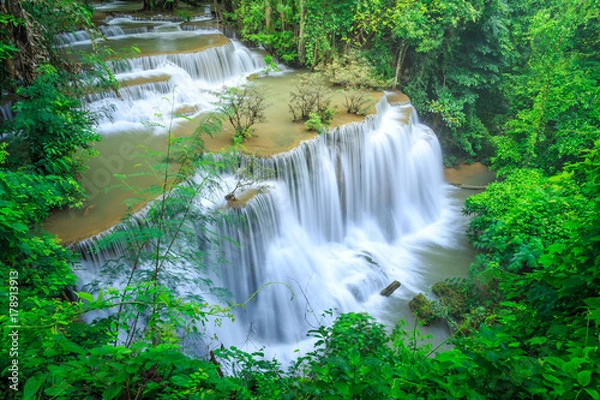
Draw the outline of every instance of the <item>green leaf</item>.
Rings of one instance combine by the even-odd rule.
[[[546,337],[535,337],[531,339],[527,342],[531,345],[537,345],[546,343],[547,340]]]
[[[85,355],[85,350],[80,346],[75,343],[65,339],[64,340],[60,340],[59,343],[62,348],[68,352],[71,352],[83,355],[84,353]]]
[[[44,380],[38,377],[34,376],[27,380],[23,390],[23,398],[25,399],[34,398],[37,392],[41,386]]]
[[[176,385],[182,387],[188,387],[191,381],[190,377],[182,375],[174,375],[171,379],[172,382]]]
[[[108,400],[116,398],[120,393],[121,391],[121,386],[119,385],[114,385],[103,391],[102,398]]]
[[[584,387],[588,385],[591,381],[591,371],[589,370],[586,370],[579,372],[577,376],[577,381],[580,385]]]
[[[85,292],[77,292],[77,295],[79,299],[85,300],[89,302],[93,302],[94,300],[94,298],[92,294]]]
[[[596,389],[586,388],[585,391],[590,395],[593,400],[600,400],[600,395]]]
[[[563,383],[562,381],[555,376],[548,373],[544,373],[546,374],[543,374],[544,379],[545,379],[550,382],[554,383],[558,385],[562,385]]]

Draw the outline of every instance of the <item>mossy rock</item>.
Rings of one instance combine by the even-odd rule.
[[[413,313],[424,326],[428,326],[434,322],[439,318],[439,307],[436,301],[429,300],[422,293],[418,293],[409,303],[410,308]]]
[[[432,288],[433,293],[439,297],[442,305],[448,310],[448,314],[456,318],[460,318],[461,315],[467,314],[470,310],[478,305],[480,297],[479,291],[471,281],[464,279],[453,279],[439,282],[433,285]]]
[[[467,334],[478,329],[479,325],[489,316],[490,311],[485,306],[484,297],[480,289],[470,280],[459,278],[442,281],[432,285],[432,292],[439,297],[441,310],[452,330],[459,334]]]

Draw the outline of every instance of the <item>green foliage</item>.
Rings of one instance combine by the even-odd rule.
[[[94,121],[89,112],[83,109],[79,101],[67,95],[62,87],[65,83],[54,67],[47,65],[40,70],[40,74],[31,86],[20,89],[18,95],[23,98],[14,105],[15,119],[9,125],[15,134],[11,145],[17,149],[14,154],[19,154],[19,158],[12,163],[21,164],[25,160],[38,172],[49,175],[75,176],[83,172],[83,162],[86,156],[96,155],[91,143],[101,140],[93,127]]]
[[[591,46],[598,42],[598,25],[597,4],[593,1],[578,2],[570,1],[551,1],[544,8],[535,10],[526,28],[529,35],[523,39],[528,47],[529,55],[518,74],[513,77],[508,88],[511,101],[511,119],[507,122],[505,134],[494,139],[498,151],[492,162],[501,173],[515,167],[527,167],[540,168],[551,174],[558,172],[565,163],[576,161],[582,149],[591,147],[600,136],[599,126],[598,77],[600,73],[600,61],[594,53],[589,51]]]
[[[305,121],[305,126],[307,130],[316,132],[320,134],[324,133],[326,128],[323,124],[320,117],[318,113],[314,112],[310,112],[312,113],[309,113],[309,119]]]
[[[485,250],[475,264],[479,279],[485,280],[487,290],[495,293],[494,311],[487,317],[488,327],[483,326],[479,332],[459,342],[458,346],[467,350],[479,365],[484,366],[489,377],[502,375],[502,379],[496,380],[496,385],[505,388],[513,398],[520,393],[555,398],[597,397],[597,371],[600,361],[598,350],[600,322],[598,292],[600,288],[598,273],[598,223],[599,219],[598,194],[598,142],[581,161],[570,165],[561,174],[548,178],[538,171],[521,169],[513,170],[504,182],[491,185],[486,192],[466,200],[466,211],[474,215],[470,229],[475,245]],[[495,348],[502,352],[501,359],[491,351]]]
[[[175,9],[175,14],[184,21],[188,22],[191,20],[193,15],[191,11],[190,10],[182,9],[177,9],[176,11]]]
[[[295,61],[297,57],[296,39],[293,32],[289,30],[298,19],[295,8],[294,2],[290,1],[281,2],[276,6],[270,6],[270,2],[259,1],[255,0],[241,0],[235,11],[235,18],[240,26],[240,32],[243,39],[263,45],[270,53],[276,54],[281,61],[290,63]],[[267,15],[265,8],[267,4],[270,10]]]
[[[301,75],[299,79],[292,82],[293,90],[290,94],[290,100],[288,104],[289,109],[293,116],[293,121],[298,121],[302,120],[307,121],[311,118],[310,114],[315,113],[319,120],[313,119],[316,125],[317,122],[324,126],[329,125],[332,120],[335,113],[334,109],[330,107],[331,99],[331,91],[326,85],[321,74],[306,73]],[[319,127],[311,123],[313,127]]]
[[[469,233],[476,248],[483,250],[487,253],[478,257],[477,264],[485,265],[488,270],[492,266],[514,272],[530,271],[538,267],[538,258],[551,243],[578,238],[577,228],[585,223],[590,205],[588,201],[579,194],[576,185],[566,180],[563,184],[557,184],[556,179],[545,178],[540,172],[533,170],[515,170],[504,182],[491,184],[485,192],[467,199],[465,206],[465,212],[474,216],[469,228]]]
[[[414,297],[409,304],[411,310],[422,324],[427,326],[440,319],[444,320],[455,334],[460,335],[472,334],[478,330],[482,322],[488,317],[490,312],[485,306],[490,301],[485,301],[480,290],[471,280],[455,278],[438,282],[432,286],[432,291],[439,299],[439,301],[428,299],[421,293]]]
[[[187,398],[194,393],[215,393],[213,398],[221,398],[231,391],[221,378],[217,366],[207,361],[186,356],[177,342],[173,340],[179,329],[200,320],[205,321],[208,315],[219,315],[222,310],[204,308],[195,304],[183,302],[162,288],[158,304],[168,310],[165,314],[170,316],[156,321],[154,332],[160,332],[160,337],[154,336],[151,341],[138,341],[129,345],[113,345],[108,342],[115,339],[109,332],[113,329],[114,319],[96,321],[90,324],[84,324],[77,322],[87,310],[106,310],[115,306],[114,301],[120,299],[130,304],[140,306],[147,300],[150,305],[153,292],[145,292],[146,299],[133,295],[123,299],[118,291],[103,292],[95,299],[87,293],[79,293],[86,302],[68,302],[27,297],[27,303],[21,305],[19,340],[20,346],[19,368],[21,380],[27,380],[22,388],[25,399],[33,397],[50,398],[57,396],[65,398],[97,397],[102,398],[124,398],[135,392],[141,398]],[[4,369],[9,358],[3,356],[0,366]],[[4,336],[11,330],[4,330]]]
[[[268,55],[264,57],[265,67],[263,70],[264,75],[269,75],[269,73],[274,72],[278,72],[279,68],[277,64],[274,60],[272,56]]]
[[[18,26],[21,21],[14,16],[6,14],[0,14],[0,71],[2,72],[0,75],[0,85],[3,89],[0,95],[4,95],[4,92],[12,83],[9,78],[9,74],[6,68],[5,60],[10,59],[18,50],[14,43],[7,39],[9,36],[9,29],[13,26]]]
[[[364,90],[360,89],[348,89],[343,91],[344,95],[344,100],[347,112],[352,114],[361,115],[367,115],[370,106],[372,105],[370,96],[368,92]]]
[[[414,314],[418,319],[424,326],[428,326],[434,322],[439,318],[441,313],[437,302],[428,299],[423,293],[418,293],[409,303],[409,307]]]
[[[103,244],[109,248],[118,243],[128,243],[123,249],[123,257],[106,266],[107,284],[113,279],[123,285],[120,289],[99,289],[96,296],[84,292],[76,293],[81,301],[69,302],[51,298],[75,283],[67,251],[52,241],[53,249],[35,237],[36,244],[46,257],[55,262],[49,268],[39,259],[19,265],[19,343],[23,348],[20,369],[21,382],[27,381],[23,389],[31,396],[71,398],[83,396],[110,398],[128,397],[132,392],[144,398],[188,398],[187,394],[215,391],[216,386],[222,382],[216,365],[203,360],[192,359],[186,356],[183,338],[201,334],[202,326],[231,317],[229,309],[207,304],[198,297],[180,298],[173,293],[181,280],[164,269],[175,260],[188,262],[187,282],[192,282],[196,276],[196,284],[218,293],[204,273],[208,267],[204,260],[210,242],[217,240],[208,229],[209,221],[215,218],[216,213],[200,212],[194,205],[196,197],[214,190],[217,172],[224,165],[201,153],[202,141],[197,137],[186,140],[172,137],[169,131],[169,146],[165,155],[151,153],[150,157],[162,157],[150,173],[158,178],[157,189],[162,196],[150,205],[142,217],[124,222],[124,226],[105,238]],[[26,200],[32,214],[5,213],[5,221],[0,238],[12,245],[28,246],[26,225],[15,220],[32,216],[43,218],[48,210],[32,208],[38,203],[26,198],[29,190],[44,190],[36,180],[36,186],[16,185],[11,181],[12,175],[3,173],[0,177],[7,189],[2,198],[5,203],[14,196],[14,202]],[[109,317],[96,320],[87,326],[79,323],[85,313],[94,310],[112,310]],[[199,172],[202,167],[202,181],[183,184],[192,171]],[[216,129],[210,121],[204,121],[197,134]],[[4,347],[0,370],[6,371],[10,360]],[[204,232],[189,225],[188,218],[194,218],[203,223]],[[32,249],[17,249],[13,252],[19,257],[19,252],[32,254]],[[28,261],[22,259],[8,258],[14,269],[19,261]],[[8,313],[3,310],[1,320],[6,320]],[[39,203],[52,201],[44,197],[39,199]],[[6,335],[11,331],[7,326],[2,335]],[[9,271],[3,268],[1,273],[6,276]],[[189,244],[199,242],[197,248]],[[26,238],[14,237],[17,233]],[[52,252],[56,248],[63,252]]]
[[[234,87],[225,89],[225,92],[219,94],[218,109],[221,115],[229,121],[235,130],[235,137],[240,144],[243,140],[251,137],[251,129],[253,125],[266,121],[266,117],[264,112],[267,106],[265,102],[265,94],[250,86],[244,86],[241,88]]]
[[[337,398],[382,398],[390,386],[383,383],[385,377],[380,375],[382,371],[378,369],[390,360],[391,353],[383,326],[370,317],[364,314],[342,314],[331,327],[323,327],[310,332],[316,339],[315,346],[315,351],[301,357],[292,369],[306,375],[309,380],[303,390],[311,395],[310,398],[332,399]]]
[[[335,85],[339,85],[345,88],[365,88],[380,89],[389,86],[389,82],[386,82],[378,76],[374,68],[369,64],[368,60],[361,55],[358,50],[350,50],[344,54],[333,57],[329,63],[319,67],[330,82]]]
[[[82,29],[88,30],[91,37],[101,37],[93,27],[91,19],[93,8],[89,3],[84,3],[74,0],[41,0],[37,1],[17,1],[3,2],[0,6],[2,16],[2,44],[11,47],[10,53],[4,52],[5,57],[1,67],[9,84],[2,89],[14,95],[17,89],[32,84],[38,75],[41,67],[47,64],[51,65],[57,70],[70,76],[65,81],[71,85],[71,90],[81,85],[77,80],[82,79],[81,72],[85,72],[96,85],[101,82],[106,83],[111,80],[105,64],[97,57],[99,48],[95,45],[91,55],[74,57],[75,50],[69,47],[61,46],[57,38],[59,33],[70,32]]]
[[[9,268],[14,268],[19,274],[20,289],[22,293],[41,294],[48,296],[58,296],[67,287],[75,283],[75,278],[68,263],[74,259],[70,252],[60,246],[56,239],[41,231],[40,225],[53,208],[76,203],[71,193],[82,190],[72,179],[65,179],[54,176],[45,177],[40,175],[21,172],[12,172],[0,166],[0,247],[2,251],[0,259],[2,283],[8,282]],[[5,159],[6,151],[0,148],[0,159]]]

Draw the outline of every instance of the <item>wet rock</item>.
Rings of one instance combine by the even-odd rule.
[[[388,297],[396,290],[401,286],[401,283],[399,281],[395,280],[389,285],[380,292],[381,295],[387,297]]]

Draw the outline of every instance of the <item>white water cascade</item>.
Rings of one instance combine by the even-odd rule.
[[[286,153],[263,160],[265,167],[274,169],[277,177],[269,194],[259,195],[248,203],[246,207],[232,212],[241,213],[247,222],[246,226],[228,225],[222,230],[223,235],[234,239],[240,246],[228,245],[225,258],[232,264],[223,268],[225,286],[233,292],[236,302],[242,303],[267,282],[280,282],[286,285],[272,285],[262,289],[245,310],[238,313],[236,322],[222,331],[219,336],[238,343],[251,332],[255,334],[254,339],[264,345],[284,345],[299,342],[311,326],[317,325],[317,315],[328,309],[336,309],[338,313],[353,311],[368,311],[376,315],[384,309],[387,300],[378,293],[393,280],[399,280],[403,286],[395,296],[410,296],[424,289],[419,280],[418,265],[410,249],[419,243],[446,243],[451,235],[447,214],[446,186],[443,181],[440,149],[435,133],[419,123],[413,110],[407,124],[402,121],[408,106],[389,106],[385,99],[379,104],[377,116],[364,122],[344,126]],[[290,301],[290,288],[294,293],[294,299]]]
[[[145,33],[148,32],[148,27],[145,26],[137,28],[124,29],[118,26],[104,26],[97,27],[100,33],[107,38],[114,38],[128,35]],[[91,42],[90,32],[83,30],[58,34],[56,38],[57,42],[62,45],[66,45],[87,42]]]
[[[116,74],[116,79],[123,83],[119,95],[111,91],[89,94],[85,100],[91,109],[105,116],[100,122],[99,132],[104,133],[143,129],[141,123],[149,119],[160,110],[165,120],[169,120],[171,107],[180,114],[182,108],[193,115],[212,108],[216,98],[209,92],[227,84],[234,84],[247,75],[260,71],[265,65],[261,56],[253,53],[237,42],[230,42],[224,45],[192,53],[146,56],[110,63]],[[169,35],[184,35],[189,33],[181,31],[165,33]],[[165,98],[169,103],[167,108]]]
[[[10,102],[6,102],[8,103],[0,104],[0,117],[5,120],[13,120],[12,103]]]
[[[405,302],[427,287],[422,278],[419,250],[432,245],[453,247],[461,216],[446,195],[450,188],[443,180],[440,148],[435,134],[419,122],[415,111],[407,104],[389,104],[385,96],[377,106],[377,114],[362,122],[349,124],[301,144],[293,150],[260,160],[264,167],[275,171],[269,190],[254,197],[244,207],[227,210],[234,215],[243,216],[243,221],[224,223],[212,228],[222,236],[233,239],[238,245],[224,241],[221,251],[228,263],[222,266],[219,283],[231,292],[231,302],[241,304],[260,291],[243,309],[236,309],[236,321],[213,329],[225,346],[267,346],[268,353],[284,360],[291,358],[293,348],[302,346],[307,330],[326,322],[319,317],[325,310],[335,310],[334,314],[364,310],[381,319],[401,300]],[[193,53],[165,54],[136,58],[114,66],[119,80],[125,83],[121,99],[109,92],[89,95],[87,102],[93,109],[111,108],[110,118],[101,121],[100,132],[104,134],[139,129],[141,121],[154,113],[163,97],[171,92],[176,107],[187,107],[199,112],[210,107],[211,99],[204,89],[217,87],[265,67],[262,58],[235,42]],[[79,243],[79,250],[84,255],[83,266],[78,272],[82,285],[100,277],[99,270],[106,260],[118,256],[122,250],[118,246],[103,253],[89,254],[94,238]],[[181,291],[195,291],[181,266],[173,266],[172,273],[182,276]],[[380,291],[395,279],[403,284],[389,299],[380,295]],[[160,33],[166,35],[190,34],[180,31]],[[173,87],[186,88],[174,92]]]
[[[292,357],[292,349],[303,345],[306,331],[324,322],[319,316],[324,311],[333,309],[335,314],[352,311],[366,311],[379,318],[389,311],[391,298],[382,297],[379,292],[394,279],[403,284],[391,297],[406,300],[426,289],[420,277],[420,261],[414,249],[432,244],[450,245],[455,234],[456,212],[450,212],[446,192],[449,188],[443,181],[440,148],[435,134],[420,122],[410,105],[389,105],[385,98],[378,104],[378,113],[362,122],[343,126],[280,155],[262,159],[263,166],[274,170],[276,178],[269,182],[271,189],[249,201],[245,207],[230,209],[230,213],[244,217],[217,227],[220,236],[232,238],[238,245],[225,241],[222,246],[223,256],[229,263],[222,265],[222,283],[232,294],[231,302],[241,304],[260,288],[259,294],[242,309],[237,309],[235,323],[226,323],[213,331],[225,345],[267,347],[267,354],[288,360]],[[91,280],[105,260],[103,254],[88,258],[82,282]],[[188,273],[180,289],[186,292],[193,291]],[[86,241],[81,246],[92,247],[94,241]],[[408,111],[408,123],[404,122]]]

